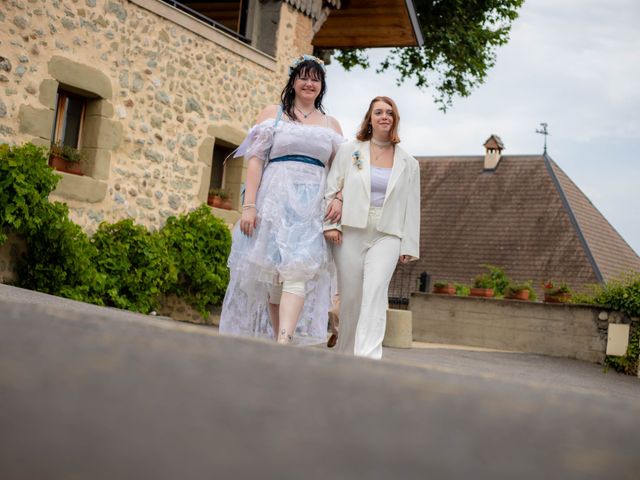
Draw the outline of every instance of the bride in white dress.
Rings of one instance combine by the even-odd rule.
[[[281,105],[267,106],[236,153],[248,159],[248,165],[242,216],[234,230],[232,248],[228,263],[231,276],[223,304],[219,332],[273,338],[280,343],[295,343],[326,343],[330,296],[329,253],[323,236],[324,194],[329,164],[343,140],[340,125],[335,119],[324,114],[322,99],[326,89],[324,64],[316,57],[305,55],[293,61],[288,82],[281,95]]]

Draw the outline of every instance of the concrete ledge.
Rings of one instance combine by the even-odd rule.
[[[70,174],[62,172],[56,172],[63,177],[52,194],[71,200],[83,201],[90,203],[96,203],[102,201],[106,197],[107,187],[107,183],[103,181],[97,180],[90,177]]]
[[[447,296],[419,293],[412,293],[409,309],[413,312],[413,336],[416,341],[474,346],[486,348],[517,351],[578,359],[600,363],[604,360],[607,341],[607,331],[610,320],[599,318],[606,309],[598,307],[563,304],[548,304],[510,300]],[[603,318],[612,317],[603,314]]]
[[[212,125],[208,127],[207,132],[210,135],[216,140],[225,142],[233,146],[237,146],[241,144],[247,134],[245,130],[238,128],[233,127],[229,125]]]
[[[230,229],[232,229],[236,222],[240,219],[241,215],[240,211],[223,209],[213,207],[209,207],[212,213],[215,217],[219,218],[225,222]]]
[[[413,340],[412,331],[412,312],[408,310],[387,309],[387,319],[384,339],[383,340],[383,347],[400,348],[411,348]]]

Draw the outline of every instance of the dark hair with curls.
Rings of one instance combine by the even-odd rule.
[[[322,65],[313,60],[305,60],[296,66],[290,74],[288,81],[281,94],[281,103],[284,113],[290,118],[296,122],[298,119],[294,111],[294,107],[295,91],[293,87],[295,81],[298,77],[305,76],[321,80],[321,87],[319,95],[314,101],[314,105],[321,113],[325,113],[324,108],[322,104],[322,100],[326,90],[325,73]]]
[[[381,102],[388,104],[392,108],[393,114],[393,125],[389,135],[389,140],[394,144],[400,143],[400,139],[398,133],[400,118],[399,112],[396,104],[391,98],[384,96],[376,96],[371,102],[367,112],[356,135],[356,138],[361,141],[365,141],[370,140],[372,136],[371,119],[374,103]]]

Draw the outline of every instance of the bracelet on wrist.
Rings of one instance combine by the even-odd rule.
[[[256,205],[254,204],[246,204],[242,206],[242,210],[246,210],[252,208],[256,209]]]
[[[342,204],[343,202],[343,200],[341,198],[335,197],[335,199],[341,202]]]

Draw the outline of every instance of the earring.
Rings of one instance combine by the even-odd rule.
[[[368,128],[367,132],[369,133],[372,133],[372,125],[370,124],[369,123]]]

